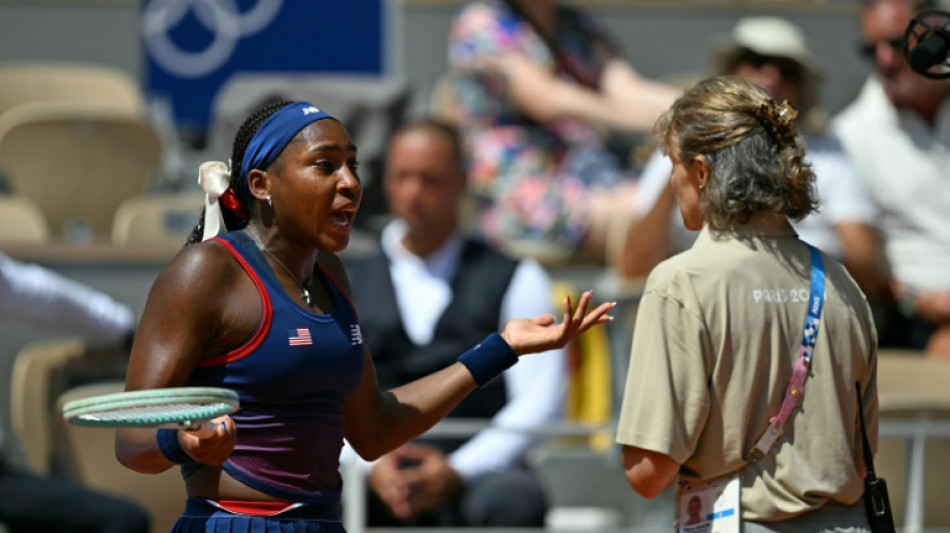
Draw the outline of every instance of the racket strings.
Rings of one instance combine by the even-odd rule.
[[[203,404],[179,403],[171,403],[160,405],[148,405],[117,408],[108,411],[88,413],[77,416],[82,422],[97,423],[123,422],[127,424],[160,424],[172,422],[188,424],[193,421],[208,420],[232,411],[231,405],[226,403]]]
[[[234,391],[222,388],[204,387],[180,387],[138,390],[92,396],[67,402],[62,409],[64,418],[69,422],[80,425],[107,427],[186,427],[193,428],[208,420],[237,411],[239,407],[239,395]]]

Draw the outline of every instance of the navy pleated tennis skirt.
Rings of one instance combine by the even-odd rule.
[[[223,510],[210,503],[204,498],[188,498],[184,512],[172,528],[171,533],[345,533],[340,517],[339,504],[308,504],[285,512],[275,516],[257,516],[238,514]]]

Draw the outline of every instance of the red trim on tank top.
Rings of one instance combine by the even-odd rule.
[[[325,277],[335,286],[337,290],[344,298],[349,304],[358,321],[359,315],[358,311],[346,291],[344,291],[340,285],[330,272],[321,264],[317,261],[317,265]]]
[[[262,300],[263,316],[258,328],[249,340],[239,347],[224,354],[202,358],[197,362],[196,366],[200,367],[215,366],[230,363],[246,357],[261,345],[269,331],[272,319],[272,308],[268,293],[262,281],[253,268],[247,261],[234,247],[231,243],[218,237],[212,239],[225,246],[241,265],[257,288]]]
[[[237,514],[256,516],[274,516],[291,509],[299,506],[299,504],[283,502],[257,501],[229,500],[217,500],[217,505],[230,512]]]

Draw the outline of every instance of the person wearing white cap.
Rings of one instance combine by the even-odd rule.
[[[799,28],[785,19],[767,16],[749,16],[739,20],[727,37],[713,49],[712,62],[713,74],[731,74],[745,78],[765,88],[777,102],[788,101],[799,113],[797,121],[807,145],[807,159],[813,167],[820,204],[820,210],[793,224],[801,238],[842,261],[865,293],[872,299],[886,290],[886,275],[873,221],[873,207],[850,163],[836,141],[822,132],[823,114],[817,107],[821,71]],[[640,191],[634,205],[635,219],[628,233],[621,272],[631,278],[643,278],[662,260],[689,247],[699,232],[687,230],[675,208],[672,190],[669,186],[671,161],[657,150],[646,165],[640,179]]]

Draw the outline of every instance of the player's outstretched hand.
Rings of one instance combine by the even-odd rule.
[[[585,291],[581,296],[576,309],[572,308],[570,295],[564,298],[564,320],[555,326],[556,318],[549,313],[532,319],[512,319],[507,322],[500,334],[518,355],[540,352],[563,347],[577,336],[595,325],[608,322],[614,318],[606,313],[616,306],[616,302],[605,302],[589,312],[587,310],[592,297],[592,291]]]

